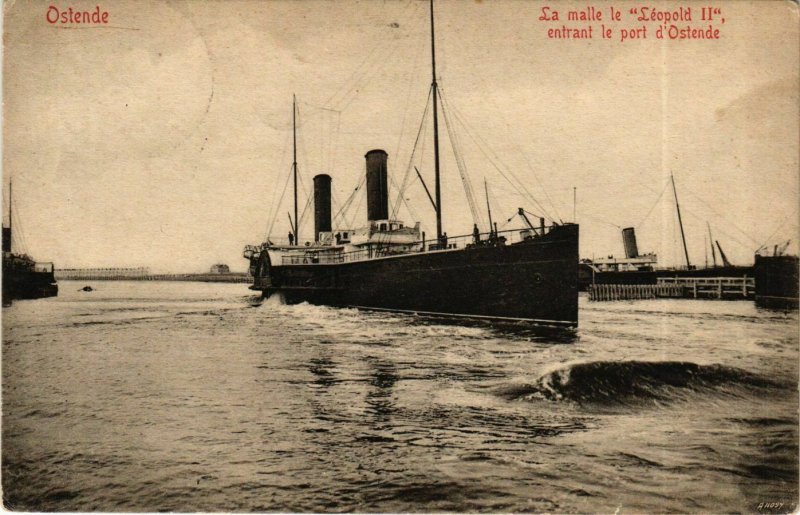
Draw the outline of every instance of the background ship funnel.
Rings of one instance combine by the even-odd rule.
[[[638,249],[634,229],[633,227],[623,228],[622,231],[623,241],[625,253],[626,258],[634,258],[638,257]]]
[[[316,242],[320,242],[320,232],[329,232],[332,230],[331,219],[331,177],[326,174],[320,174],[313,177],[314,187],[314,216],[315,230],[314,237]]]
[[[366,170],[368,221],[385,219],[389,219],[388,212],[387,160],[388,155],[384,150],[377,149],[366,152]]]

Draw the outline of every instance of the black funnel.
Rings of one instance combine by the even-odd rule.
[[[329,232],[332,230],[331,219],[331,177],[326,174],[319,174],[313,178],[314,186],[314,199],[315,241],[319,242],[319,236],[320,232]]]
[[[638,257],[638,249],[634,229],[633,227],[630,227],[622,229],[623,242],[625,251],[626,258],[634,258]]]
[[[388,208],[387,161],[388,155],[384,150],[377,149],[366,152],[367,195],[368,221],[388,219]]]

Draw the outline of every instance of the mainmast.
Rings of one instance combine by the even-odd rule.
[[[707,221],[708,234],[709,244],[711,247],[712,253],[713,265],[716,269],[717,266],[716,253],[714,246],[714,241],[711,234],[710,224]]]
[[[691,267],[687,248],[683,225],[682,224],[681,214],[678,199],[674,181],[674,177],[671,173],[671,180],[676,203],[676,207],[677,213],[681,234],[684,252],[686,261],[687,269]]]
[[[294,226],[293,231],[295,244],[299,245],[299,239],[298,200],[297,173],[297,156],[296,133],[296,97],[293,93],[293,160],[294,190]]]
[[[435,57],[434,19],[433,6],[433,0],[430,0],[431,40],[432,70],[432,81],[431,88],[433,100],[433,125],[434,147],[435,171],[435,195],[436,221],[437,241],[441,245],[443,235],[442,230],[441,201],[440,170],[439,142],[438,131],[438,114],[437,103],[438,89],[436,76]]]
[[[489,221],[490,233],[490,238],[494,234],[494,236],[498,236],[497,235],[493,233],[493,222],[492,218],[488,192],[488,187],[486,179],[484,177],[484,182],[486,201]]]
[[[13,185],[11,179],[9,181],[9,200],[8,213],[9,217],[8,230],[8,239],[7,248],[4,247],[6,246],[5,239],[5,235],[4,233],[3,252],[13,252],[13,243],[12,220],[13,217],[12,212],[12,187]]]

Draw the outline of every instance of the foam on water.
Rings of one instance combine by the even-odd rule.
[[[798,315],[763,312],[744,302],[602,303],[581,304],[581,327],[567,336],[541,334],[524,328],[456,324],[410,316],[302,304],[290,306],[275,297],[261,300],[242,285],[169,283],[108,283],[88,294],[76,291],[83,283],[63,283],[60,297],[19,303],[3,311],[3,490],[7,507],[43,511],[418,511],[609,512],[621,507],[628,512],[752,512],[765,500],[797,502]],[[682,314],[664,321],[665,309]]]

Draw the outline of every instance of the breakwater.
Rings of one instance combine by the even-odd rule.
[[[57,280],[94,281],[188,281],[225,283],[252,283],[252,277],[247,273],[198,273],[176,274],[153,274],[147,269],[104,269],[82,270],[56,269],[55,276]]]

